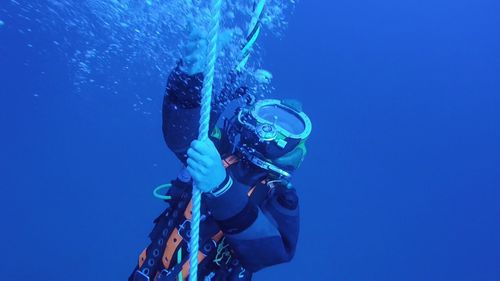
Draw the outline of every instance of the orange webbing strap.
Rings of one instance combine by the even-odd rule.
[[[182,236],[179,233],[178,228],[174,228],[174,229],[170,235],[169,239],[167,241],[166,247],[163,256],[162,261],[165,268],[169,268],[171,262],[176,250],[183,240]]]
[[[234,155],[231,155],[229,156],[224,159],[223,160],[223,164],[226,169],[232,165],[238,162],[239,160],[239,158],[238,157]]]
[[[190,268],[190,264],[188,260],[187,262],[185,262],[182,268],[182,275],[185,280],[188,277]],[[212,237],[212,241],[213,240],[217,243],[221,240],[223,236],[223,232],[221,231],[220,231]],[[198,262],[200,263],[207,257],[200,251],[199,251],[198,256]]]
[[[190,221],[192,217],[192,202],[190,199],[189,203],[186,208],[184,212],[184,215],[185,219]]]
[[[144,262],[146,261],[147,255],[147,248],[145,248],[139,257],[139,268],[143,266]]]

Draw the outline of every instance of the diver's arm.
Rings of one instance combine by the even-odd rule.
[[[247,197],[248,187],[234,181],[232,188],[218,198],[208,196],[207,204],[212,215],[218,223],[243,266],[250,271],[254,272],[266,267],[289,261],[293,258],[297,242],[299,230],[299,217],[298,198],[295,190],[282,187],[275,188],[267,200],[259,207]]]
[[[195,183],[195,187],[206,194],[206,202],[209,212],[219,225],[242,264],[247,269],[254,272],[265,267],[288,261],[293,257],[297,240],[299,227],[298,206],[298,200],[295,190],[280,186],[273,188],[272,192],[259,207],[247,194],[249,187],[239,182],[232,180],[232,169],[225,169],[222,164],[221,157],[214,143],[210,140],[201,141],[194,140],[187,152],[187,168]]]
[[[200,100],[203,75],[200,73],[191,75],[181,70],[180,64],[173,70],[169,76],[167,83],[166,93],[164,97],[162,110],[163,120],[162,128],[165,141],[168,146],[184,163],[186,159],[185,155],[192,141],[197,138],[198,132],[200,113]]]
[[[201,90],[203,82],[203,73],[189,74],[181,68],[182,62],[180,62],[178,67],[173,70],[168,79],[166,93],[164,97],[162,110],[163,120],[162,128],[165,142],[168,146],[184,164],[187,158],[186,153],[190,145],[198,136],[201,105]],[[226,139],[221,138],[220,128],[216,127],[219,112],[212,111],[210,119],[210,138],[220,151],[228,151],[228,144]],[[211,107],[214,108],[214,103]]]
[[[192,29],[190,32],[189,38],[181,48],[182,58],[168,77],[166,91],[163,102],[163,132],[165,141],[168,147],[185,163],[187,150],[192,141],[197,138],[200,114],[201,91],[203,84],[203,77],[204,55],[206,52],[207,45],[204,34],[199,30]],[[213,128],[213,121],[210,128]]]

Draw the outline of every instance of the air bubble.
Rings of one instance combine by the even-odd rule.
[[[131,0],[110,1],[94,0],[78,1],[60,0],[19,2],[15,0],[10,0],[10,4],[22,6],[16,20],[22,21],[23,29],[18,31],[30,40],[35,33],[45,32],[42,37],[57,45],[57,52],[64,52],[71,69],[75,87],[79,89],[91,85],[95,80],[95,85],[103,85],[112,93],[131,94],[127,91],[117,91],[118,88],[156,83],[154,86],[163,87],[168,74],[182,57],[182,48],[189,39],[188,26],[194,26],[201,30],[206,30],[209,22],[208,3],[204,1],[171,0],[163,1],[147,0],[143,1]],[[224,0],[221,25],[221,39],[227,43],[217,61],[214,91],[219,93],[229,73],[241,59],[241,46],[245,42],[253,12],[253,1]],[[295,5],[293,0],[266,0],[261,31],[262,35],[282,36]],[[262,68],[260,38],[252,51],[247,68],[242,73],[241,82],[246,84],[260,81],[269,82],[267,75],[263,80],[254,76],[256,69]],[[151,112],[150,103],[137,103],[139,112]],[[268,86],[253,86],[253,88],[266,94],[272,91],[274,87]],[[6,23],[0,19],[0,29]],[[140,93],[145,96],[152,93]],[[143,100],[152,101],[143,96]],[[31,48],[31,44],[26,45]]]

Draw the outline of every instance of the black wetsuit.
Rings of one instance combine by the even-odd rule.
[[[220,197],[215,197],[204,194],[202,200],[202,221],[200,227],[200,248],[206,257],[199,267],[199,280],[204,280],[208,275],[213,280],[252,280],[252,273],[266,267],[290,261],[294,255],[299,231],[299,221],[298,200],[295,189],[279,185],[271,189],[263,183],[269,176],[267,172],[255,167],[243,159],[227,169],[234,182],[232,187]],[[197,137],[200,112],[200,93],[202,85],[202,75],[189,76],[176,68],[169,77],[163,105],[163,130],[168,147],[175,153],[182,162],[186,161],[186,152],[191,142]],[[184,260],[188,260],[189,223],[183,215],[191,196],[192,182],[186,182],[179,179],[172,181],[173,186],[168,193],[173,199],[168,201],[169,207],[154,221],[155,226],[150,235],[151,243],[146,250],[142,266],[138,266],[129,280],[146,280],[142,274],[137,274],[137,270],[142,270],[152,281],[156,275],[159,281],[175,279],[183,264],[176,265],[178,261],[172,260],[166,271],[161,260],[169,237],[175,228],[184,239],[178,247],[183,249]],[[219,135],[212,138],[223,158],[230,155],[229,146],[222,130]],[[220,231],[225,235],[217,244],[211,238]],[[256,187],[250,197],[247,194],[252,187]]]

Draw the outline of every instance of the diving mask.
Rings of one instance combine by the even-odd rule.
[[[300,159],[292,160],[296,162],[302,162],[305,153],[305,148],[304,144],[312,130],[312,124],[308,116],[301,110],[300,106],[294,104],[290,102],[273,99],[265,99],[249,104],[248,106],[239,108],[231,123],[231,128],[228,133],[232,144],[238,150],[250,161],[261,168],[275,172],[282,176],[289,177],[290,175],[285,166],[295,167],[299,164],[287,165],[280,160],[283,156],[291,154],[299,148],[304,150],[299,156]],[[285,159],[293,159],[289,157]]]

